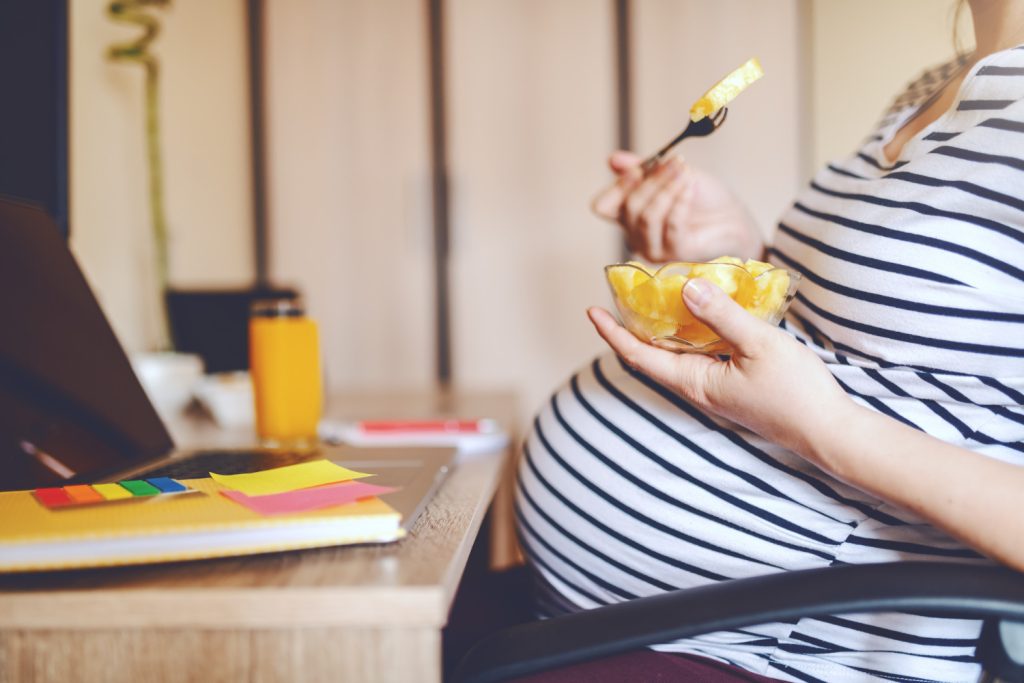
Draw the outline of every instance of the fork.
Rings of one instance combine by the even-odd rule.
[[[710,117],[706,117],[696,122],[691,121],[681,133],[653,155],[646,159],[640,166],[645,176],[679,143],[684,139],[690,137],[701,137],[709,135],[720,127],[725,121],[728,109],[723,107]]]

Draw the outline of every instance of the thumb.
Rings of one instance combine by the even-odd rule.
[[[708,326],[733,347],[736,353],[742,356],[750,356],[756,353],[761,344],[765,323],[746,311],[720,288],[709,281],[701,278],[695,278],[688,281],[683,289],[684,302],[693,315]]]

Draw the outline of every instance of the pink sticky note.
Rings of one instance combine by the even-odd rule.
[[[361,482],[350,481],[343,483],[304,489],[275,494],[256,496],[249,496],[238,491],[228,490],[220,491],[223,495],[261,515],[270,516],[309,511],[351,503],[360,499],[395,492],[397,488],[380,486]]]

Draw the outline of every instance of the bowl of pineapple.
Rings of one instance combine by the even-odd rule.
[[[773,325],[780,321],[795,293],[801,277],[798,273],[758,261],[725,256],[706,262],[671,262],[655,270],[635,261],[605,266],[606,277],[610,287],[615,307],[624,326],[642,341],[675,352],[693,352],[709,354],[729,354],[729,344],[691,314],[682,297],[682,289],[690,279],[701,278],[711,281],[751,314]]]

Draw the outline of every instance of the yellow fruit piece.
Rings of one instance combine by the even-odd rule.
[[[759,318],[767,320],[774,314],[785,300],[790,284],[790,277],[786,270],[779,269],[772,269],[765,272],[756,279],[756,290],[752,302],[746,307],[750,312]]]
[[[758,278],[764,273],[775,268],[772,264],[758,261],[749,258],[742,266],[755,278]]]
[[[673,275],[665,277],[652,277],[633,289],[626,300],[631,309],[643,316],[661,322],[679,324],[693,319],[682,300],[682,288],[689,279],[683,275]]]
[[[607,269],[607,278],[616,298],[619,303],[619,310],[627,327],[643,340],[649,342],[653,339],[673,335],[678,323],[659,313],[657,318],[644,315],[648,311],[660,311],[663,304],[672,295],[664,291],[665,285],[658,282],[643,288],[641,286],[653,281],[651,272],[640,263],[632,261],[627,264],[612,266]],[[636,296],[630,297],[637,288],[641,288]],[[668,285],[674,287],[678,285],[673,282]]]
[[[705,93],[702,97],[693,104],[690,111],[691,120],[695,122],[712,115],[735,98],[741,92],[764,75],[763,70],[757,58],[752,58],[743,65],[726,76]]]
[[[607,278],[616,296],[625,301],[634,288],[645,281],[651,279],[651,274],[640,264],[636,262],[629,262],[628,264],[612,266],[607,271]]]
[[[697,320],[693,320],[685,325],[680,325],[675,331],[675,336],[686,341],[695,346],[703,346],[719,339],[719,335],[712,330],[706,325]]]
[[[745,269],[742,261],[733,257],[721,257],[708,263],[694,265],[690,272],[690,276],[695,278],[699,277],[711,281],[732,298],[745,307],[752,299],[756,290],[756,283],[753,278]]]

